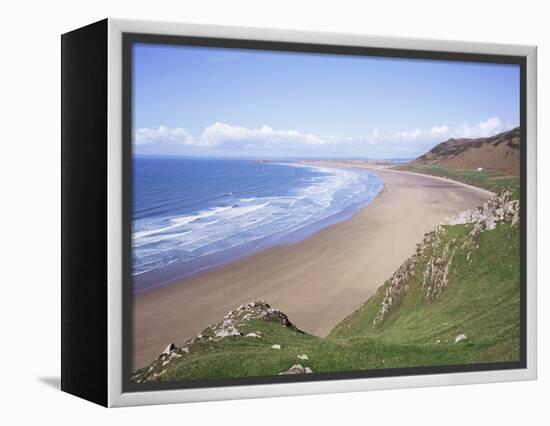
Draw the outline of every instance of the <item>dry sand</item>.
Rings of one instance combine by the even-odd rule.
[[[326,336],[334,326],[361,305],[414,251],[416,243],[446,217],[468,208],[479,206],[491,196],[488,192],[444,179],[409,173],[375,169],[384,182],[384,189],[371,204],[346,221],[328,227],[296,244],[270,248],[223,267],[138,296],[134,302],[134,368],[141,367],[149,363],[171,342],[180,345],[207,326],[220,320],[231,310],[244,303],[262,299],[286,313],[299,328],[314,335]],[[324,165],[338,165],[326,161]]]

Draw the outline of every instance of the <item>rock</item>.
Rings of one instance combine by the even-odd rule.
[[[174,343],[172,341],[165,349],[162,353],[161,355],[169,355],[172,351],[176,349],[176,347]]]
[[[455,342],[456,343],[458,343],[459,342],[467,339],[467,336],[465,334],[461,334],[457,336],[456,335]]]
[[[309,360],[309,358],[307,354],[300,354],[302,355],[298,355],[297,358],[301,360]]]
[[[404,293],[410,289],[409,282],[414,275],[421,256],[429,249],[432,255],[428,257],[426,269],[423,271],[422,288],[426,293],[426,297],[437,298],[448,285],[450,272],[454,254],[458,245],[457,238],[447,242],[441,238],[446,232],[443,225],[474,224],[473,228],[462,244],[462,248],[467,250],[467,261],[472,262],[471,250],[479,248],[478,237],[481,232],[494,230],[499,223],[509,223],[514,227],[519,221],[519,200],[512,200],[512,191],[505,190],[487,201],[479,208],[462,211],[453,217],[447,218],[431,232],[425,234],[423,239],[416,247],[416,252],[402,264],[399,268],[385,284],[385,295],[378,312],[372,323],[373,327],[382,322],[395,305],[402,299]]]
[[[216,332],[214,336],[216,338],[235,337],[243,335],[235,328],[236,327],[230,326],[226,328],[219,328]]]
[[[308,367],[304,367],[300,364],[295,364],[286,371],[279,373],[279,375],[285,375],[304,374],[313,373],[313,371]]]
[[[221,322],[213,325],[204,330],[201,334],[215,338],[220,338],[243,335],[239,330],[243,323],[253,320],[262,320],[276,322],[280,323],[284,327],[292,328],[296,331],[301,332],[290,322],[285,314],[278,310],[272,308],[266,303],[260,300],[248,304],[242,305],[227,314]],[[261,332],[256,332],[257,337],[261,338]]]
[[[445,219],[443,224],[447,225],[466,224],[477,224],[480,231],[487,230],[494,230],[498,223],[509,222],[514,226],[519,219],[519,204],[518,200],[512,200],[512,192],[504,189],[501,193],[493,197],[487,201],[479,208],[462,211],[453,217]]]
[[[417,250],[416,254],[407,259],[389,280],[389,285],[386,291],[384,299],[382,303],[381,308],[373,322],[373,328],[378,322],[382,321],[393,306],[400,298],[403,293],[409,288],[408,283],[411,278],[415,275],[416,267],[419,258],[422,254],[425,246],[422,246],[421,244],[417,246]]]
[[[448,277],[456,248],[455,244],[452,241],[445,244],[441,255],[434,260],[433,258],[429,260],[423,274],[422,289],[426,291],[426,296],[428,297],[437,298],[448,284]],[[435,243],[435,248],[439,247],[441,242],[442,241],[438,240]]]
[[[284,313],[276,309],[271,308],[266,302],[260,300],[254,302],[242,305],[236,309],[229,312],[221,321],[206,328],[185,343],[183,347],[179,348],[172,342],[166,348],[149,366],[148,370],[138,370],[132,376],[132,381],[142,383],[157,380],[158,376],[164,372],[158,373],[161,368],[170,368],[177,363],[171,362],[193,351],[193,345],[225,338],[243,336],[243,333],[239,330],[246,322],[254,320],[262,320],[281,325],[282,327],[289,328],[296,333],[304,333],[293,325]],[[262,333],[258,331],[246,334],[246,337],[262,339]],[[276,344],[271,347],[277,350],[281,349],[281,344]]]
[[[436,343],[440,343],[441,341],[442,340],[438,339],[437,338]]]

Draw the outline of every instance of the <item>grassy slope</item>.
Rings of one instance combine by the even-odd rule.
[[[332,339],[358,338],[362,337],[376,339],[382,342],[400,343],[442,348],[447,354],[434,354],[434,363],[445,362],[440,356],[449,355],[465,362],[487,362],[519,359],[519,227],[501,223],[495,230],[482,233],[479,242],[479,247],[473,251],[468,262],[466,250],[459,243],[454,257],[448,286],[438,299],[429,299],[421,289],[424,261],[420,262],[416,274],[409,283],[410,287],[396,309],[392,310],[382,323],[373,329],[372,323],[382,301],[387,284],[364,306],[336,327],[331,334]],[[465,225],[446,226],[445,240],[455,238],[460,242],[472,227]],[[459,352],[453,338],[460,334],[466,334],[469,339]],[[423,255],[424,260],[432,253],[428,252]]]
[[[406,164],[395,167],[396,169],[431,175],[435,176],[444,177],[486,189],[496,193],[505,188],[511,189],[516,199],[519,197],[519,186],[520,178],[517,176],[504,175],[500,172],[489,170],[485,170],[480,172],[473,170],[462,170],[452,169],[439,165],[413,164]]]
[[[421,290],[421,277],[426,257],[434,253],[425,252],[417,267],[419,272],[409,281],[410,287],[398,306],[374,329],[372,323],[384,295],[385,286],[356,312],[336,327],[326,339],[298,332],[279,323],[262,320],[249,321],[239,329],[242,333],[260,332],[264,338],[240,337],[198,341],[190,345],[190,353],[171,362],[161,380],[186,380],[191,379],[274,375],[297,363],[309,367],[315,372],[355,370],[378,368],[457,364],[516,360],[519,356],[519,227],[501,223],[495,230],[482,233],[479,242],[479,248],[473,250],[470,261],[466,261],[467,250],[458,248],[455,254],[448,286],[437,300],[428,299]],[[469,225],[446,226],[445,238],[461,241],[471,229]],[[468,335],[468,340],[454,344],[454,338],[461,333]],[[304,362],[296,357],[306,353],[310,359]],[[273,344],[280,344],[282,349],[272,349]]]

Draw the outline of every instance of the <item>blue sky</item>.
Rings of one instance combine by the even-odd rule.
[[[408,158],[421,154],[436,144],[451,137],[472,137],[489,136],[519,125],[519,67],[515,65],[488,64],[346,56],[197,47],[136,44],[134,48],[134,147],[137,154],[174,155],[287,157],[337,157]]]

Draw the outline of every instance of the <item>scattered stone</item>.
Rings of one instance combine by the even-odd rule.
[[[281,349],[281,345],[277,344],[275,344],[270,348],[275,349]]]
[[[456,335],[455,342],[456,343],[458,343],[459,342],[467,339],[467,336],[465,334],[461,334],[457,336]]]
[[[245,338],[246,337],[260,338],[260,339],[262,338],[259,334],[253,332],[246,334]]]
[[[190,351],[188,347],[182,347],[181,350],[186,353],[189,353]]]
[[[304,367],[300,364],[295,364],[286,371],[279,373],[279,375],[287,375],[302,374],[306,374],[313,373],[313,371],[308,367]]]
[[[436,343],[440,343],[441,341],[442,340],[438,339],[437,338]]]
[[[307,354],[300,354],[302,355],[298,355],[297,358],[301,360],[309,360],[309,358]]]

